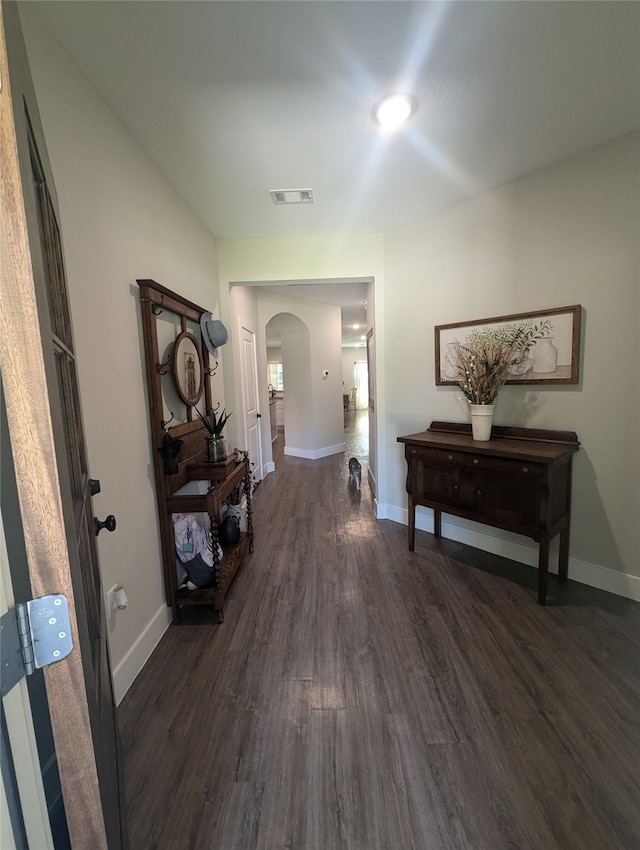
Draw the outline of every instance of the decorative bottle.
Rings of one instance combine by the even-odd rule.
[[[534,358],[533,371],[536,373],[551,373],[556,371],[557,367],[557,348],[552,344],[553,337],[550,337],[539,340],[536,344],[534,352]]]

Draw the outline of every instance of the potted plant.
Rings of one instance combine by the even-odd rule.
[[[218,416],[215,409],[208,410],[206,416],[200,413],[199,408],[194,408],[199,418],[208,430],[209,435],[206,439],[206,456],[208,461],[219,462],[226,459],[228,446],[227,441],[223,438],[222,433],[224,426],[232,414],[226,412],[226,407]]]
[[[455,379],[470,404],[473,438],[477,440],[488,440],[490,436],[492,417],[495,403],[499,390],[508,379],[515,364],[521,356],[519,325],[505,325],[492,328],[488,327],[472,331],[462,343],[456,341],[449,356],[455,375]]]
[[[538,341],[550,339],[553,328],[551,321],[546,319],[536,324],[531,320],[527,320],[513,326],[515,335],[515,341],[519,356],[514,363],[511,374],[515,376],[522,376],[533,366],[533,358],[531,355],[531,349]]]

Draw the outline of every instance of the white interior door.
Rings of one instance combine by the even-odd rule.
[[[261,415],[258,405],[257,362],[255,333],[251,330],[241,326],[241,344],[242,348],[241,367],[242,388],[246,447],[248,448],[256,482],[262,480],[262,472],[263,466],[261,436]]]

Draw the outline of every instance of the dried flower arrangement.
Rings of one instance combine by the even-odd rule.
[[[530,347],[535,340],[548,334],[548,321],[535,326],[529,321],[522,323],[483,328],[472,331],[462,343],[456,341],[451,352],[448,356],[456,374],[455,379],[466,397],[471,404],[486,405],[494,403],[501,387],[508,379],[515,366],[519,364],[522,357],[526,357]]]

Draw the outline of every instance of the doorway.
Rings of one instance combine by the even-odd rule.
[[[369,421],[368,435],[375,434],[375,424],[371,428],[371,421],[376,415],[375,406],[370,404],[372,378],[365,371],[371,353],[367,345],[367,330],[372,331],[374,316],[374,282],[372,278],[345,278],[343,279],[233,282],[230,286],[231,323],[242,323],[256,331],[259,385],[259,403],[262,414],[262,443],[265,475],[274,470],[271,448],[274,435],[270,421],[271,392],[281,393],[278,406],[280,419],[275,437],[284,432],[286,442],[294,438],[287,426],[291,376],[281,350],[281,337],[271,319],[280,314],[298,318],[311,332],[311,371],[307,375],[306,392],[311,393],[310,384],[323,379],[321,392],[331,387],[336,379],[335,394],[336,413],[338,418],[336,434],[330,439],[317,438],[311,449],[300,440],[291,444],[301,457],[319,457],[326,446],[328,453],[341,451],[344,443],[343,422],[343,397],[346,385],[353,386],[352,377],[344,384],[344,363],[350,361],[352,373],[354,360],[363,363],[359,370],[359,407],[364,407]],[[327,405],[317,403],[315,386],[312,400],[317,406],[315,412],[311,412],[312,424],[307,430],[322,428],[334,412],[333,396],[326,397]],[[337,325],[331,324],[328,332],[321,317],[327,309],[338,310]],[[235,405],[239,408],[242,397],[239,370],[234,385]],[[323,335],[327,332],[326,347],[317,348],[318,332]],[[375,452],[375,443],[370,440],[367,449],[367,453]],[[329,369],[325,357],[332,362]],[[240,356],[239,346],[235,353]]]
[[[375,416],[375,408],[369,405],[371,379],[368,373],[367,329],[372,330],[374,281],[370,278],[320,280],[312,280],[284,282],[270,281],[232,284],[232,290],[238,289],[247,292],[246,296],[231,298],[232,322],[245,321],[244,311],[247,305],[254,305],[256,322],[258,349],[258,375],[264,375],[264,387],[260,386],[261,408],[265,414],[269,411],[272,388],[278,393],[279,433],[284,429],[286,442],[294,437],[286,430],[287,410],[295,396],[291,393],[290,378],[282,353],[282,341],[280,321],[271,321],[278,315],[290,315],[290,319],[304,317],[313,334],[324,333],[322,321],[309,320],[310,310],[320,317],[330,304],[332,309],[339,307],[337,337],[331,328],[327,337],[327,352],[334,349],[336,358],[329,375],[325,377],[325,389],[337,376],[336,402],[342,424],[343,395],[357,385],[358,407],[368,409],[368,420]],[[274,465],[268,456],[272,433],[269,423],[269,417],[265,416],[262,429],[262,440],[265,463],[265,473],[273,471]],[[304,391],[308,392],[310,379],[317,380],[328,364],[314,362]],[[324,443],[317,439],[315,446],[331,444],[336,452],[335,442],[343,442],[344,437],[341,432],[338,437]],[[298,434],[292,445],[297,449],[304,445]],[[353,367],[354,361],[359,362],[357,379]],[[309,429],[317,425],[314,416],[314,422],[305,426]],[[271,308],[274,303],[281,308],[276,312]],[[376,428],[369,427],[367,433],[374,433]],[[350,364],[350,374],[347,379],[347,364]],[[314,456],[303,452],[301,456]],[[270,378],[272,371],[275,381]]]
[[[241,367],[245,437],[245,442],[249,449],[249,453],[253,466],[254,481],[257,485],[263,478],[263,456],[260,424],[261,416],[259,410],[257,360],[255,334],[251,329],[241,326],[241,340],[242,350]]]

